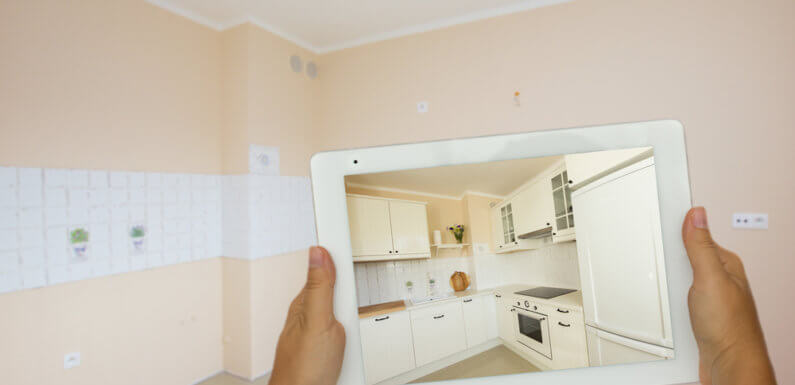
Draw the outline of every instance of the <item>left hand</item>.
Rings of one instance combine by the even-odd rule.
[[[345,344],[345,329],[336,319],[333,313],[333,290],[336,278],[335,266],[327,250],[321,247],[311,247],[309,253],[309,268],[306,285],[291,304],[282,334],[279,339],[270,385],[336,385],[341,369]]]

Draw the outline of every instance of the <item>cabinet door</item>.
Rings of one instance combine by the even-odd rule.
[[[498,251],[504,247],[503,234],[501,219],[500,209],[499,206],[491,209],[492,232],[493,244],[493,248],[495,252]]]
[[[417,310],[411,311],[412,326],[416,363],[418,367],[462,351],[467,348],[461,302],[431,306]]]
[[[496,308],[497,312],[498,328],[498,336],[506,343],[513,344],[515,340],[513,325],[515,314],[512,310],[513,309],[510,301],[504,298],[497,298],[497,304]]]
[[[655,361],[673,358],[673,349],[668,349],[626,338],[599,330],[586,326],[587,343],[589,366],[593,367],[598,366]]]
[[[568,176],[572,186],[580,187],[592,181],[617,166],[640,156],[644,153],[651,151],[649,146],[644,148],[638,148],[609,151],[604,151],[566,155],[565,160]]]
[[[470,348],[481,344],[493,338],[496,338],[496,315],[494,307],[494,300],[492,296],[476,296],[478,297],[463,298],[462,303],[466,334],[467,338],[467,347]]]
[[[597,181],[574,194],[578,231],[577,243],[583,299],[584,311],[588,324],[638,340],[666,346],[672,345],[668,308],[667,289],[654,166],[652,165],[606,181]]]
[[[516,234],[520,235],[540,230],[551,226],[553,219],[553,205],[552,192],[549,185],[544,179],[529,186],[520,192],[512,199]]]
[[[385,255],[393,251],[392,234],[390,223],[389,202],[385,200],[359,197],[348,197],[347,202],[351,236],[352,256]]]
[[[365,368],[366,384],[373,384],[411,370],[415,368],[414,354],[411,331],[411,323],[408,312],[398,312],[364,319],[360,321],[360,328],[363,357]]]
[[[557,314],[553,312],[550,315],[550,332],[553,354],[553,361],[556,369],[576,368],[588,366],[588,361],[586,340],[584,324],[581,313],[570,313],[566,316]]]
[[[430,253],[430,247],[428,226],[426,206],[424,204],[396,201],[389,201],[389,209],[391,220],[392,235],[395,253],[401,254]]]

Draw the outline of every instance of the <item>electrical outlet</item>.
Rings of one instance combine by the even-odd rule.
[[[64,359],[64,369],[70,369],[79,366],[81,362],[81,356],[80,352],[71,352],[73,353],[69,353],[65,354]]]
[[[417,103],[417,112],[420,113],[424,113],[428,112],[429,106],[428,107],[428,102],[424,101]]]
[[[734,228],[747,229],[768,229],[768,214],[764,213],[735,213],[732,218],[732,225]]]

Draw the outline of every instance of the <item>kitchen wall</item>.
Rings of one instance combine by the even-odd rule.
[[[318,132],[318,151],[597,124],[668,118],[680,119],[686,129],[689,168],[694,204],[707,206],[715,239],[743,256],[780,382],[795,382],[795,367],[787,364],[795,337],[790,331],[795,315],[795,308],[780,306],[781,293],[793,292],[795,285],[785,272],[795,271],[795,257],[785,246],[795,229],[795,206],[791,198],[795,184],[792,173],[780,171],[779,165],[795,164],[795,131],[789,129],[795,121],[795,71],[795,48],[793,44],[795,3],[789,0],[748,1],[624,0],[582,0],[348,49],[321,56],[318,121],[324,124]],[[729,227],[732,212],[770,212],[769,231],[739,231]],[[415,106],[418,101],[429,101],[429,112],[418,115]],[[520,91],[520,107],[513,105],[513,92]]]
[[[479,289],[491,288],[509,284],[521,284],[579,289],[581,287],[577,255],[576,242],[568,242],[556,244],[550,242],[540,249],[503,254],[487,254],[474,256],[473,261]]]

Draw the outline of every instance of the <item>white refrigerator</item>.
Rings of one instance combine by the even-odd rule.
[[[577,190],[572,193],[577,236],[577,245],[590,365],[596,366],[673,358],[673,345],[660,223],[655,171],[653,157],[608,175]]]

